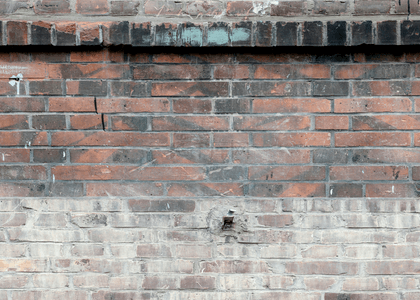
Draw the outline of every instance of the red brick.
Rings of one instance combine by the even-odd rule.
[[[30,150],[28,149],[0,149],[0,163],[23,162],[29,163],[30,159]]]
[[[299,166],[250,166],[249,169],[249,180],[272,180],[307,181],[311,181],[315,180],[317,181],[325,179],[325,167]]]
[[[211,102],[210,100],[192,99],[174,99],[173,102],[173,112],[176,113],[211,113],[212,107]]]
[[[229,123],[228,118],[224,117],[204,116],[197,117],[193,116],[175,116],[173,117],[170,116],[166,117],[154,117],[152,121],[152,129],[155,131],[179,131],[183,130],[194,131],[226,130],[230,129],[229,128]]]
[[[15,132],[11,131],[9,132],[0,132],[0,144],[3,146],[47,146],[48,144],[47,132],[29,132],[31,131],[23,132]]]
[[[27,129],[29,128],[28,123],[27,116],[23,115],[0,115],[0,129],[3,130],[23,129]]]
[[[232,159],[235,164],[280,164],[284,163],[299,164],[309,163],[310,159],[310,151],[306,150],[298,149],[299,150],[291,149],[290,150],[286,149],[277,150],[271,149],[245,149],[243,150],[234,150],[232,154]]]
[[[273,183],[268,184],[266,183],[256,183],[251,187],[249,189],[249,195],[256,197],[325,197],[325,185],[320,183],[281,183],[283,184]]]
[[[93,97],[49,97],[49,111],[54,112],[95,112],[95,105]]]
[[[7,24],[7,44],[10,45],[28,45],[28,31],[27,22],[25,21],[8,21]]]
[[[46,52],[48,53],[32,53],[32,61],[37,62],[57,63],[66,62],[67,60],[68,54],[64,52],[58,52],[50,53]]]
[[[318,130],[347,130],[349,127],[349,117],[345,116],[316,116],[315,119],[315,129]]]
[[[148,98],[113,98],[109,99],[103,98],[98,98],[97,101],[98,113],[105,113],[128,112],[168,112],[170,108],[169,101],[163,98]]]
[[[94,166],[82,165],[80,166],[57,166],[52,168],[51,171],[56,180],[139,180],[143,181],[158,180],[202,180],[206,177],[204,168],[198,167],[140,167],[134,166],[130,167],[122,166]]]
[[[45,167],[39,166],[29,165],[31,166],[0,166],[0,180],[46,180],[47,176]]]
[[[23,79],[39,79],[46,78],[47,74],[47,68],[45,63],[8,63],[0,65],[0,79],[10,79],[13,75],[17,75],[19,73],[23,75]]]
[[[234,118],[234,130],[262,130],[260,131],[268,130],[290,131],[292,130],[302,130],[309,129],[310,125],[310,121],[309,117],[303,116],[269,116],[265,117],[255,116],[240,116]]]
[[[216,164],[227,163],[229,160],[229,155],[228,150],[209,149],[207,150],[158,150],[152,151],[152,155],[154,160],[156,164]]]
[[[152,147],[169,146],[169,135],[166,133],[124,133],[123,135],[117,132],[56,132],[51,134],[51,140],[52,146],[147,146]],[[1,133],[0,135],[0,142],[1,140]]]
[[[254,79],[304,79],[308,78],[313,79],[323,79],[330,78],[331,74],[330,67],[326,65],[269,65],[257,66],[254,73]]]
[[[216,289],[216,279],[215,277],[207,276],[188,276],[180,279],[180,288],[183,289],[189,289],[187,290],[194,289],[203,290]]]
[[[321,146],[330,146],[331,140],[331,133],[321,132],[319,133],[253,133],[254,145],[258,147],[272,147],[276,146],[281,147],[294,147],[298,146],[302,147]]]
[[[392,130],[396,129],[403,130],[413,130],[420,129],[420,118],[415,115],[382,115],[378,116],[354,116],[352,119],[352,126],[353,130]]]
[[[359,181],[360,180],[366,181],[373,180],[385,180],[389,181],[396,180],[407,180],[409,176],[409,171],[407,167],[391,166],[345,166],[341,167],[330,167],[330,179],[333,180]]]
[[[80,32],[80,40],[82,45],[99,45],[100,41],[100,23],[88,22],[77,22],[77,31]],[[84,5],[90,5],[95,4],[96,0],[92,2],[86,2],[82,0],[78,0],[78,2],[82,3],[82,2],[87,4]],[[107,1],[105,0],[97,0],[100,1]]]
[[[136,79],[146,80],[155,79],[163,80],[164,79],[210,79],[210,70],[209,66],[205,65],[142,65],[139,67],[133,67],[133,78]]]
[[[249,134],[247,133],[234,133],[228,132],[230,133],[214,133],[214,147],[219,148],[229,148],[244,147],[248,147],[249,145]]]
[[[348,99],[334,99],[334,112],[339,113],[346,113],[369,112],[407,112],[412,111],[412,103],[410,99],[406,98],[352,98]]]
[[[152,83],[152,96],[175,96],[214,97],[219,97],[228,96],[228,82],[206,82],[179,82],[157,83]]]
[[[357,132],[353,133],[335,133],[335,147],[352,147],[375,146],[389,146],[393,147],[398,146],[410,146],[411,142],[411,138],[409,133],[401,132],[376,132],[368,133]]]
[[[174,133],[173,136],[173,147],[178,148],[206,148],[210,146],[210,135],[207,133]]]
[[[147,156],[147,151],[143,150],[135,149],[70,149],[70,158],[72,163],[125,163],[138,164],[147,163],[149,160]]]
[[[89,1],[77,0],[76,5],[76,9],[77,13],[81,14],[98,15],[108,14],[109,9],[108,5],[108,1],[104,0],[95,0]]]
[[[41,112],[45,111],[45,103],[46,99],[42,97],[41,98],[35,97],[11,97],[9,98],[0,98],[0,111],[3,112]]]
[[[216,65],[214,68],[214,78],[217,79],[248,79],[249,77],[249,66],[243,65]]]
[[[326,99],[310,98],[301,99],[297,98],[290,99],[284,98],[286,99],[253,99],[253,113],[268,113],[307,112],[331,112],[331,101]]]
[[[70,129],[83,130],[99,129],[103,129],[102,118],[103,117],[99,114],[82,114],[78,115],[74,115],[70,116]],[[105,129],[107,129],[107,120],[108,116],[104,116]]]
[[[53,64],[48,66],[48,73],[50,79],[81,79],[85,78],[98,79],[118,79],[127,78],[128,76],[129,69],[128,65],[114,64],[116,65],[110,64]]]
[[[415,185],[409,184],[396,184],[391,183],[387,184],[366,184],[366,197],[373,197],[394,198],[409,198],[418,197],[419,192]]]

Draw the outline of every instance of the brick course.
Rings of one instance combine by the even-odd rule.
[[[225,32],[226,45],[248,45],[246,40],[235,40],[235,30],[251,28],[249,45],[266,46],[298,44],[337,45],[354,45],[364,38],[362,31],[372,29],[367,24],[311,21],[306,24],[253,23],[168,25],[116,23],[76,23],[50,26],[43,23],[29,23],[17,34],[22,22],[8,21],[4,30],[10,45],[70,43],[92,45],[126,45],[118,48],[55,48],[51,46],[41,51],[24,47],[0,53],[0,250],[0,299],[227,299],[312,299],[316,300],[369,299],[405,300],[418,298],[420,203],[420,160],[418,54],[414,48],[389,51],[375,47],[363,54],[359,48],[344,49],[337,55],[328,50],[322,55],[308,47],[267,54],[249,48],[233,51],[146,49],[125,47],[136,37],[136,46],[159,45],[175,27],[174,45],[198,45],[191,32],[201,32],[202,46],[210,46],[211,30]],[[415,21],[401,21],[375,25],[380,43],[416,43],[407,37],[415,31]],[[82,14],[107,14],[124,15],[136,7],[142,11],[137,1],[94,1],[88,5],[79,0],[74,8]],[[146,8],[148,13],[170,15],[179,9],[198,14],[222,13],[220,2],[210,1],[205,5],[192,3],[156,10],[152,3]],[[306,9],[299,0],[266,7],[277,15],[298,14]],[[313,14],[327,10],[334,15],[345,14],[348,8],[340,2],[314,1]],[[67,13],[72,6],[37,0],[36,13]],[[245,1],[236,1],[226,7],[230,15],[243,15],[255,4]],[[234,227],[223,228],[222,217],[231,208],[236,209]],[[280,26],[294,29],[299,40],[289,36],[284,43],[278,40]],[[9,84],[9,77],[22,73],[19,89]],[[383,39],[380,34],[398,27],[407,26],[396,31],[395,42],[392,36]],[[389,11],[386,3],[375,2],[381,10]],[[364,4],[357,2],[356,11]],[[312,40],[321,34],[322,40]]]

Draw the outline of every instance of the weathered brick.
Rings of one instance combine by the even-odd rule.
[[[303,37],[302,38],[302,42],[303,46],[321,46],[322,44],[323,26],[322,22],[318,21],[313,21],[315,22],[304,22],[303,24],[302,33]]]
[[[96,15],[100,15],[107,14],[109,10],[108,3],[108,1],[104,0],[97,0],[86,2],[82,0],[77,0],[76,5],[76,9],[77,13],[82,14]]]
[[[255,99],[252,101],[254,113],[284,113],[307,112],[315,112],[313,113],[330,112],[331,110],[331,103],[328,99],[310,98],[293,98],[287,99]]]
[[[399,132],[375,132],[369,133],[356,132],[354,133],[337,133],[335,136],[335,147],[349,147],[372,146],[388,146],[395,147],[400,146],[402,147],[411,145],[411,138],[409,133]]]
[[[24,45],[28,45],[28,31],[27,22],[23,21],[8,21],[7,24],[7,44],[10,45],[15,45],[19,46]]]

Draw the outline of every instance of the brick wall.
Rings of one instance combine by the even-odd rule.
[[[250,49],[216,51],[202,50],[162,52],[147,48],[141,51],[129,48],[48,48],[42,52],[37,48],[9,48],[0,54],[0,299],[157,299],[161,300],[198,299],[412,300],[419,298],[419,216],[420,144],[420,82],[419,53],[413,48],[369,48],[325,48],[322,55],[313,48],[284,48],[263,52]],[[223,228],[223,215],[235,208],[234,227]],[[19,73],[24,77],[19,82],[9,78]]]

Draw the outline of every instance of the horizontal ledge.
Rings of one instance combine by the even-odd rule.
[[[63,21],[51,22],[37,21],[0,21],[0,45],[5,46],[106,46],[159,47],[206,47],[210,48],[219,47],[285,47],[308,46],[323,47],[340,46],[379,45],[420,45],[420,21],[383,21],[379,22],[365,21],[358,22],[348,21],[314,21],[292,22],[252,21],[231,22],[177,23],[162,23],[146,22],[140,23],[124,21],[118,22],[81,22]]]

